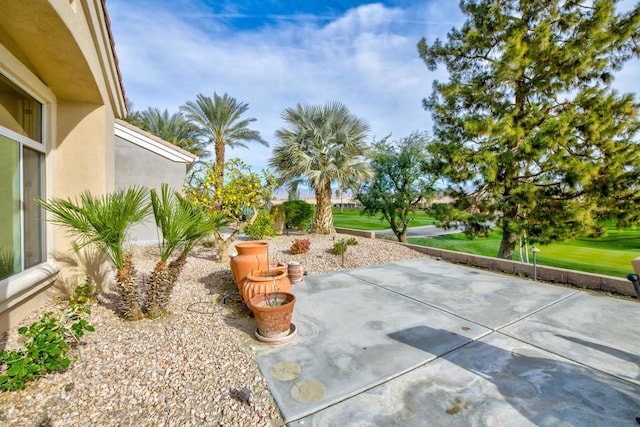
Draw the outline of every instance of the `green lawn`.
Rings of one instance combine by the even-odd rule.
[[[624,277],[632,271],[631,260],[640,255],[640,227],[621,229],[616,228],[613,223],[607,223],[609,230],[607,237],[597,238],[580,238],[538,247],[541,251],[537,255],[538,264],[619,277]],[[493,230],[488,238],[478,238],[474,240],[469,240],[461,233],[445,235],[429,238],[409,238],[410,243],[462,252],[495,257],[498,251],[501,234]],[[388,223],[378,217],[369,217],[361,215],[361,210],[347,210],[333,209],[334,226],[364,230],[380,230],[389,228]],[[411,226],[429,225],[435,221],[422,212],[416,212],[415,217],[411,222]],[[518,259],[517,251],[513,259]],[[530,262],[532,257],[530,253]]]
[[[632,271],[631,260],[636,257],[640,256],[640,227],[624,229],[610,228],[608,236],[600,238],[580,238],[539,247],[540,251],[537,256],[538,264],[608,275],[619,277],[624,277]],[[496,256],[499,247],[500,233],[491,231],[489,238],[467,240],[463,234],[455,234],[439,236],[431,238],[415,238],[409,239],[411,243],[432,247],[489,256]],[[516,252],[514,259],[519,259]]]
[[[333,209],[333,221],[335,227],[350,228],[362,230],[381,230],[390,228],[389,224],[379,216],[372,217],[364,216],[361,210],[353,209],[344,209],[342,213],[340,209]],[[434,220],[423,212],[416,212],[410,224],[412,227],[418,226],[434,224]]]

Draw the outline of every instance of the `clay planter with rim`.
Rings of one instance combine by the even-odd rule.
[[[268,263],[267,251],[268,243],[263,241],[250,241],[246,242],[238,242],[235,246],[238,255],[230,259],[230,266],[233,278],[240,291],[248,273],[254,270],[264,269]]]
[[[291,333],[291,320],[296,298],[293,294],[286,292],[279,292],[276,294],[273,293],[259,294],[254,295],[249,301],[249,307],[254,314],[256,321],[259,335],[266,338],[274,338],[285,337]],[[275,295],[276,305],[273,305]]]
[[[250,298],[257,294],[261,294],[277,292],[282,292],[286,293],[291,291],[291,283],[288,278],[285,271],[276,269],[277,270],[263,271],[256,271],[248,273],[243,285],[240,289],[240,294],[243,300],[247,305]]]
[[[301,263],[293,261],[288,264],[287,274],[292,285],[295,285],[303,283],[304,269]]]

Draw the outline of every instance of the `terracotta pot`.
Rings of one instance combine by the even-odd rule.
[[[276,291],[279,293],[282,292],[286,293],[291,291],[291,284],[285,272],[281,270],[272,270],[268,271],[257,271],[248,273],[243,285],[239,291],[243,301],[247,304],[251,297],[258,294],[272,293]]]
[[[288,270],[288,276],[290,281],[292,285],[300,284],[303,283],[304,270],[302,265],[298,262],[289,262],[287,272]]]
[[[257,271],[266,267],[268,262],[267,257],[267,251],[268,243],[263,241],[250,241],[248,242],[240,242],[236,243],[235,247],[238,254],[230,260],[230,265],[233,278],[239,290],[240,290],[248,273],[253,270]]]
[[[291,330],[291,319],[295,302],[295,295],[285,292],[278,292],[277,294],[271,293],[254,295],[249,301],[249,307],[254,314],[256,321],[259,335],[263,337],[270,338],[284,337],[290,334]],[[276,304],[273,303],[275,297]]]

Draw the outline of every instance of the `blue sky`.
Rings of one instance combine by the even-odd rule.
[[[138,111],[151,106],[176,112],[179,106],[194,99],[199,92],[208,95],[227,93],[250,106],[246,116],[258,119],[252,124],[273,147],[276,143],[273,132],[285,124],[280,117],[282,110],[297,103],[321,105],[331,101],[344,102],[353,114],[365,118],[371,126],[370,136],[380,138],[390,133],[395,138],[401,138],[416,130],[431,132],[431,114],[422,108],[422,99],[429,96],[433,79],[446,80],[445,70],[430,72],[418,57],[416,45],[424,35],[430,44],[437,38],[445,39],[447,31],[462,24],[464,19],[455,0],[399,0],[378,2],[331,0],[254,0],[232,1],[204,0],[107,0],[108,7],[126,94]],[[228,150],[227,157],[241,157],[257,170],[266,167],[272,149],[253,144],[250,149]],[[617,77],[616,86],[624,92],[640,92],[640,60],[628,64]]]

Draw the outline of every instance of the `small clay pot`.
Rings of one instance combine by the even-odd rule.
[[[288,263],[288,276],[290,281],[292,285],[295,285],[303,283],[304,275],[304,269],[302,265],[298,262],[293,261],[293,262]]]
[[[291,332],[291,320],[296,298],[293,294],[286,292],[278,292],[277,294],[273,293],[259,294],[254,295],[249,301],[248,306],[254,314],[256,321],[259,335],[266,338],[275,338],[288,336]]]

